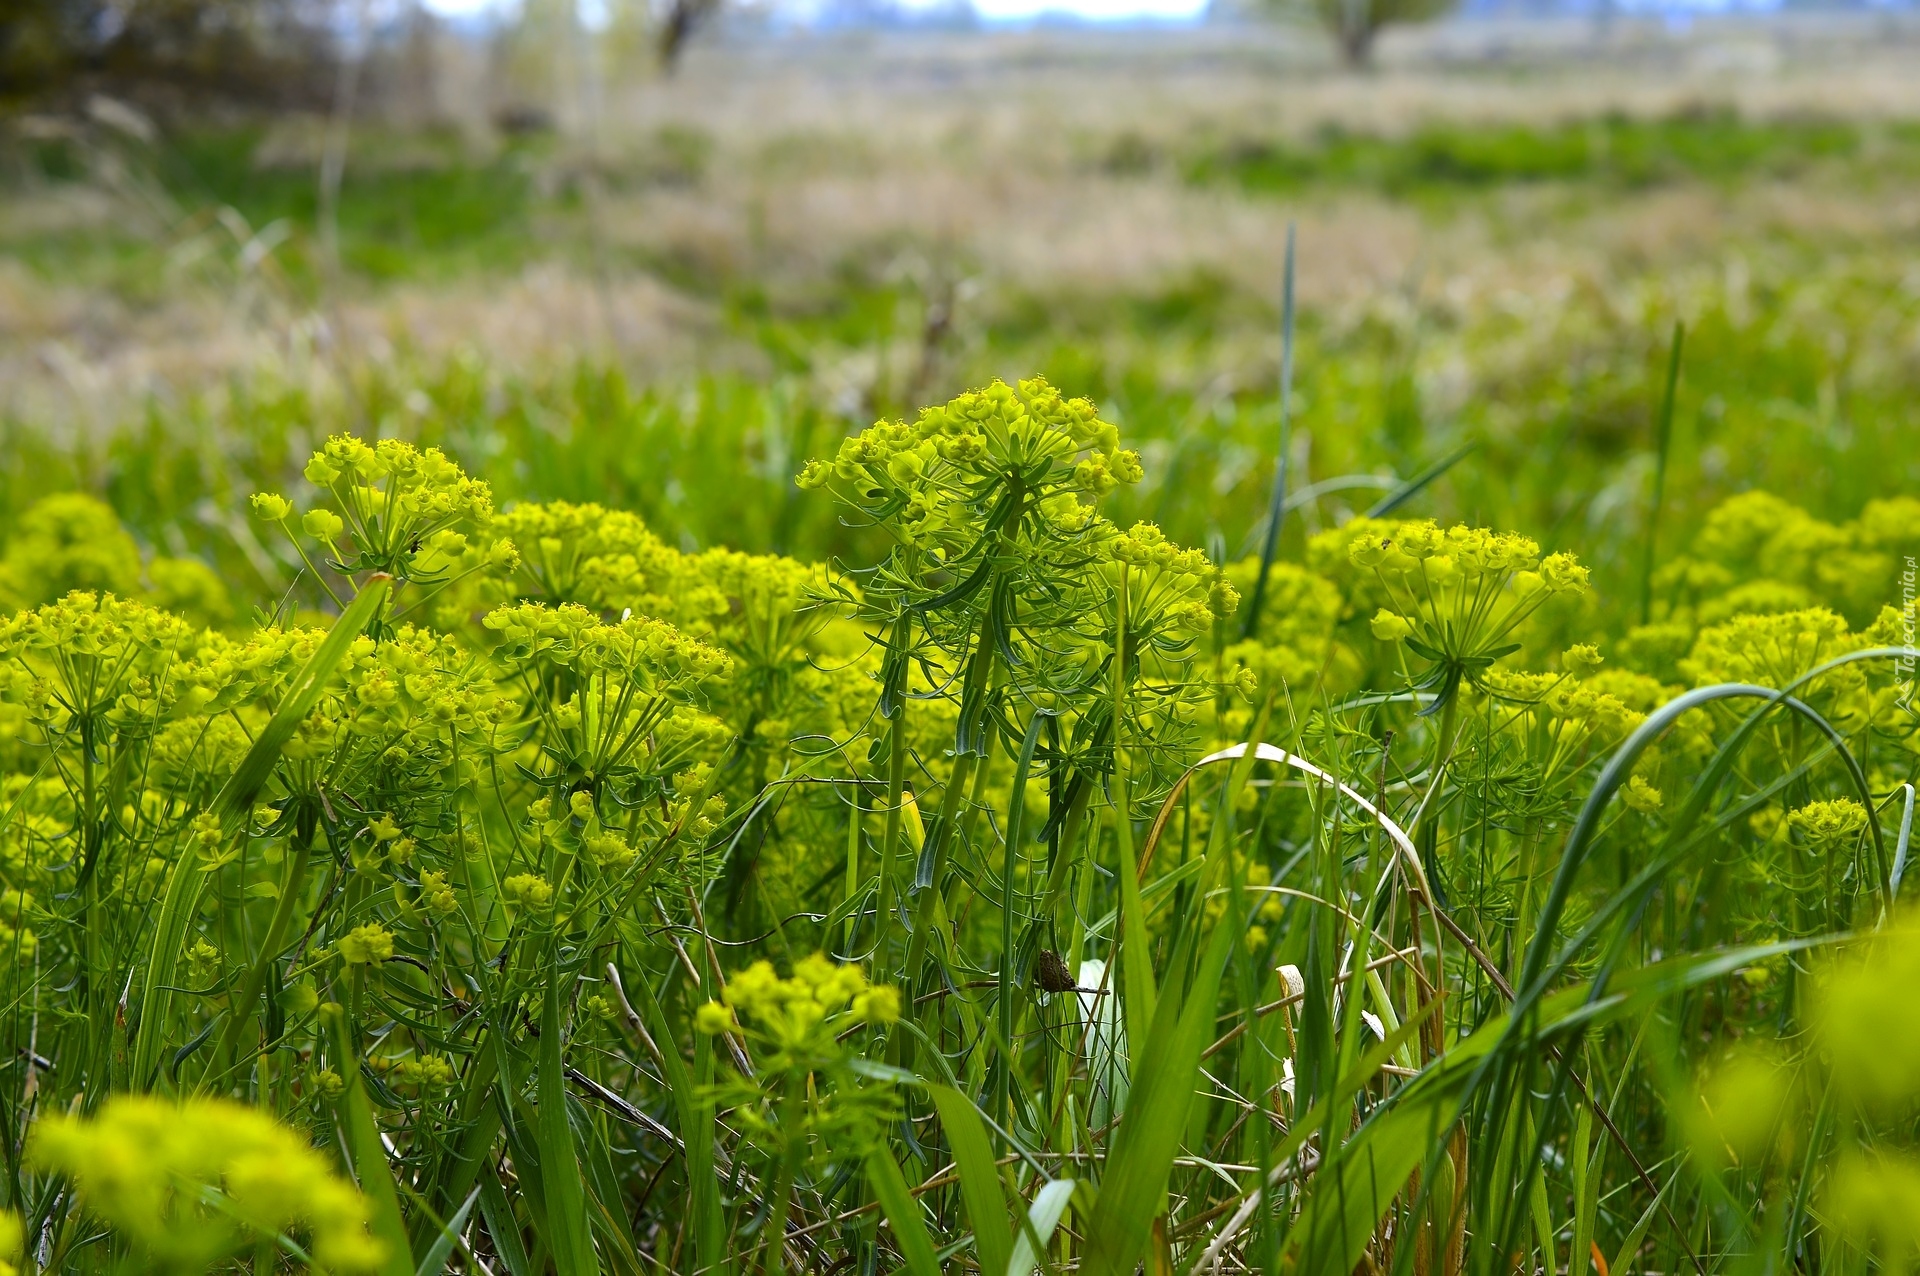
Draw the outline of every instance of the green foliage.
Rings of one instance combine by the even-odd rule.
[[[1315,184],[1355,185],[1405,194],[1543,182],[1579,182],[1634,188],[1692,178],[1718,182],[1762,174],[1790,177],[1816,164],[1851,160],[1869,143],[1861,126],[1841,120],[1797,119],[1752,123],[1729,111],[1692,111],[1648,119],[1617,115],[1546,126],[1510,125],[1477,128],[1442,124],[1424,126],[1405,138],[1385,138],[1330,129],[1303,143],[1287,144],[1249,140],[1210,149],[1189,160],[1185,173],[1193,182],[1231,181],[1254,191],[1290,192]],[[1889,136],[1893,154],[1880,153],[1877,162],[1912,163],[1914,138],[1903,131]]]
[[[1915,1070],[1898,1012],[1914,946],[1891,877],[1909,850],[1895,818],[1920,762],[1920,724],[1904,697],[1903,616],[1867,585],[1910,553],[1911,501],[1877,500],[1832,522],[1759,492],[1720,502],[1651,579],[1650,614],[1594,602],[1603,574],[1518,532],[1361,516],[1311,531],[1273,568],[1261,616],[1242,614],[1257,559],[1187,549],[1139,512],[1150,468],[1108,415],[1040,379],[986,387],[838,440],[800,468],[790,529],[833,526],[834,562],[693,546],[636,512],[572,501],[496,503],[443,421],[414,440],[334,435],[233,516],[277,535],[250,625],[152,556],[89,497],[51,496],[15,522],[0,567],[14,615],[0,629],[0,1029],[9,1053],[5,1195],[37,1270],[725,1271],[1198,1270],[1508,1272],[1615,1254],[1614,1268],[1665,1271],[1820,1248],[1848,1273],[1910,1264]]]

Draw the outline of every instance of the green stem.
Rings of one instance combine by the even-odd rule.
[[[877,899],[875,952],[877,960],[881,957],[893,904],[893,879],[895,871],[895,859],[903,832],[903,813],[907,746],[906,731],[906,703],[903,696],[895,705],[889,724],[888,793],[886,828],[880,857]]]
[[[1280,432],[1274,479],[1267,516],[1260,564],[1243,626],[1242,639],[1252,638],[1256,633],[1270,571],[1276,554],[1280,530],[1284,519],[1291,432],[1290,396],[1294,362],[1295,294],[1295,226],[1290,221],[1287,231],[1283,287],[1283,338],[1280,389]]]
[[[290,925],[311,859],[312,829],[303,827],[294,839],[293,853],[275,910],[254,960],[249,969],[217,1048],[202,1079],[201,1089],[218,1084],[225,1075],[253,1022],[258,1002],[264,991],[272,965],[277,959]]]
[[[777,1173],[772,1202],[764,1232],[764,1257],[762,1269],[766,1276],[784,1276],[784,1237],[798,1161],[804,1149],[804,1137],[800,1130],[799,1104],[794,1093],[795,1081],[790,1077],[784,1084],[780,1100],[780,1122],[785,1148]]]
[[[1685,333],[1684,322],[1676,322],[1671,342],[1662,405],[1657,419],[1655,445],[1656,459],[1645,540],[1641,588],[1640,620],[1643,625],[1651,621],[1652,579],[1670,450],[1673,415]]]

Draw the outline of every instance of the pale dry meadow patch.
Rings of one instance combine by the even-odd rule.
[[[673,80],[616,81],[596,148],[610,179],[588,209],[537,215],[531,262],[468,278],[345,282],[314,306],[272,286],[238,232],[205,251],[212,210],[181,207],[169,226],[145,185],[40,187],[0,201],[0,237],[11,244],[51,230],[134,229],[162,250],[164,277],[142,290],[0,263],[0,405],[18,417],[58,415],[74,395],[103,396],[86,414],[114,418],[154,392],[181,393],[303,356],[386,359],[395,350],[435,357],[464,348],[508,370],[608,357],[642,372],[758,363],[713,312],[714,281],[752,281],[777,299],[823,295],[844,270],[957,292],[961,323],[983,319],[996,298],[1050,292],[1122,299],[1211,276],[1266,297],[1277,287],[1286,225],[1300,226],[1302,304],[1334,316],[1370,313],[1383,299],[1405,294],[1443,315],[1486,300],[1550,309],[1574,279],[1608,290],[1749,244],[1817,236],[1865,253],[1895,242],[1920,220],[1920,187],[1894,173],[1863,194],[1848,174],[1606,191],[1549,182],[1433,203],[1357,187],[1302,190],[1284,197],[1186,181],[1185,169],[1204,148],[1310,137],[1328,126],[1388,137],[1437,122],[1496,125],[1727,108],[1755,120],[1818,117],[1895,122],[1920,115],[1913,32],[1889,18],[1834,25],[1704,26],[1683,40],[1624,24],[1601,43],[1579,26],[1452,26],[1394,37],[1373,76],[1336,74],[1311,37],[1257,26],[1146,35],[1060,33],[862,37],[700,47]],[[264,168],[299,169],[317,158],[323,121],[296,117],[268,130],[253,159]],[[356,162],[394,170],[444,162],[445,150],[377,129],[354,152]],[[449,76],[435,99],[475,160],[495,153],[473,128],[479,78]],[[578,178],[585,152],[564,138],[536,166],[535,187],[553,191]],[[665,129],[694,154],[686,173],[656,173]],[[1271,338],[1252,331],[1227,342],[1261,350]]]

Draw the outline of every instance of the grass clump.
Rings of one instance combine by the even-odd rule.
[[[0,876],[8,1216],[34,1271],[434,1271],[1163,1270],[1442,1271],[1719,1269],[1818,1247],[1836,1272],[1908,1265],[1913,1061],[1863,1024],[1894,1018],[1914,936],[1899,906],[1919,723],[1899,697],[1901,614],[1874,610],[1838,561],[1896,553],[1908,519],[1890,503],[1834,525],[1756,495],[1725,503],[1654,580],[1645,624],[1608,621],[1585,564],[1522,533],[1377,517],[1321,529],[1273,568],[1260,617],[1239,590],[1259,567],[1106,514],[1148,469],[1101,410],[1038,379],[971,391],[798,464],[797,502],[834,502],[853,532],[837,562],[674,546],[632,513],[558,501],[506,507],[446,453],[395,439],[327,438],[304,465],[300,499],[255,495],[251,525],[287,541],[286,571],[246,621],[169,606],[159,570],[97,508],[54,496],[5,559],[16,612],[0,632]]]

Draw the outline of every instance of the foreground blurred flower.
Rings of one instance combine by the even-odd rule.
[[[296,1224],[311,1232],[316,1259],[333,1272],[375,1270],[383,1254],[366,1230],[366,1205],[357,1190],[333,1173],[315,1149],[263,1112],[224,1100],[198,1099],[179,1105],[152,1097],[120,1096],[109,1100],[92,1119],[53,1115],[40,1121],[29,1145],[29,1159],[37,1168],[69,1177],[86,1208],[118,1231],[139,1254],[171,1271],[205,1271],[252,1240],[273,1238]]]

